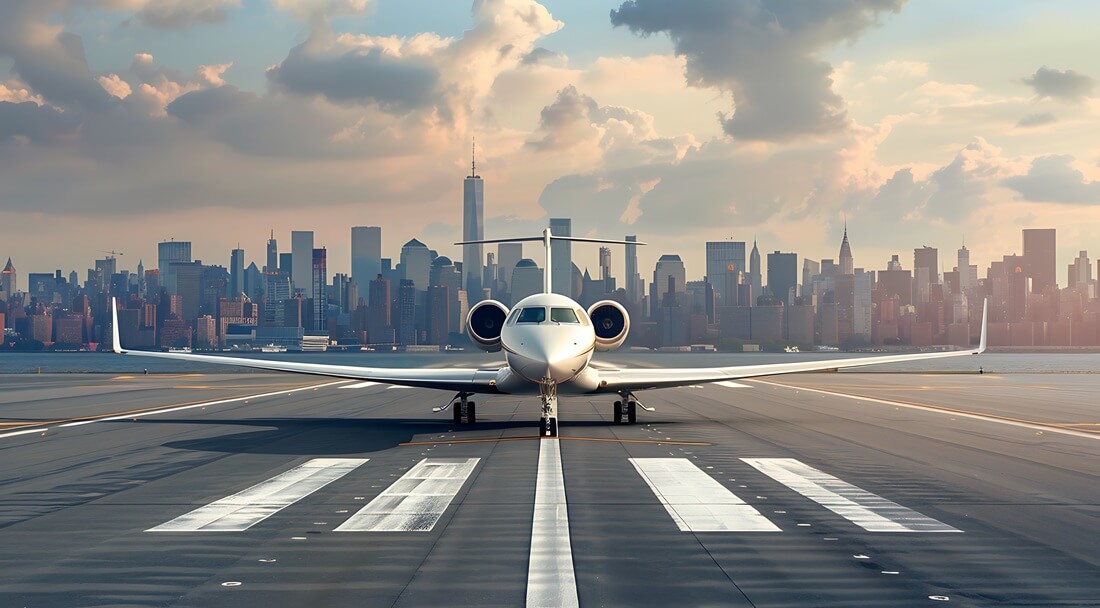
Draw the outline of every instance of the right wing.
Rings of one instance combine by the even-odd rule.
[[[437,369],[403,368],[378,368],[231,357],[199,354],[126,350],[120,345],[116,303],[112,297],[113,351],[122,355],[175,360],[305,374],[336,378],[377,382],[386,384],[473,393],[498,394],[495,384],[498,371],[494,369],[460,368]]]
[[[820,371],[883,364],[928,360],[980,354],[986,350],[988,301],[984,302],[980,342],[977,349],[876,356],[853,358],[793,362],[789,363],[736,366],[720,368],[681,368],[599,370],[600,386],[593,392],[616,392],[675,387],[756,377],[778,375],[802,372]]]

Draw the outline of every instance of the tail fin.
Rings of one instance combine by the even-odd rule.
[[[115,297],[112,297],[111,301],[112,321],[112,351],[117,354],[122,354],[124,351],[121,346],[119,334],[119,326],[117,310],[117,301]]]

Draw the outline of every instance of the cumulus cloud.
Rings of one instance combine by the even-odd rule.
[[[1016,124],[1017,127],[1032,127],[1045,125],[1055,123],[1058,119],[1054,114],[1047,112],[1028,114],[1021,118]]]
[[[138,1],[131,3],[138,5],[134,15],[138,22],[149,27],[164,29],[180,29],[196,24],[206,24],[222,22],[227,18],[227,9],[240,7],[240,0],[148,0],[144,2]]]
[[[1035,202],[1049,202],[1073,204],[1100,204],[1100,181],[1088,181],[1082,172],[1071,165],[1075,159],[1070,155],[1053,155],[1034,158],[1026,175],[1015,176],[1003,180],[1005,185],[1018,193],[1025,200]]]
[[[370,0],[274,0],[274,4],[277,9],[287,12],[300,19],[315,22],[335,16],[359,14],[365,12],[371,4]]]
[[[731,0],[722,2],[671,0],[629,0],[611,12],[611,23],[644,35],[666,32],[674,44],[676,53],[687,58],[687,79],[693,85],[719,88],[732,93],[735,109],[733,116],[722,116],[724,130],[732,136],[753,140],[782,140],[808,134],[820,134],[842,130],[848,123],[842,99],[832,91],[831,66],[817,56],[822,50],[841,41],[855,39],[876,21],[881,13],[899,11],[904,0],[834,0],[826,2],[796,3],[760,0]]]
[[[1042,66],[1033,75],[1023,78],[1023,82],[1031,87],[1040,98],[1051,98],[1064,101],[1081,102],[1087,97],[1091,97],[1097,80],[1073,70],[1060,70]]]

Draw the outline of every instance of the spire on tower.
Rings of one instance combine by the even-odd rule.
[[[470,177],[477,177],[476,168],[476,137],[472,137],[471,165],[471,172]]]

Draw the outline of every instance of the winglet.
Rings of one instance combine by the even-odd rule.
[[[987,335],[988,313],[988,298],[985,298],[983,305],[983,312],[979,346],[975,354],[981,354],[987,349]]]
[[[124,352],[120,344],[118,316],[117,311],[117,299],[113,296],[111,300],[112,322],[112,349],[114,353],[121,354]]]

